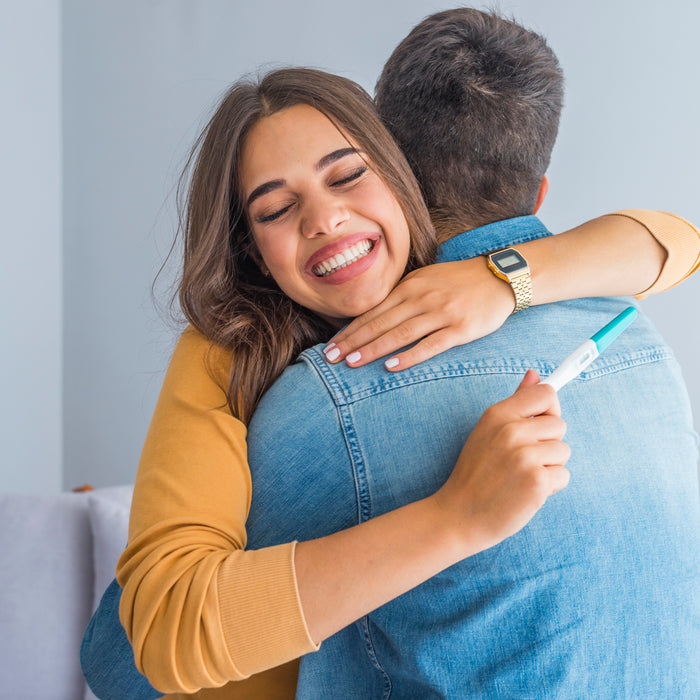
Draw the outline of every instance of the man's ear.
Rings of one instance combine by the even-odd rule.
[[[548,180],[546,175],[544,175],[541,182],[533,212],[531,213],[536,214],[541,206],[548,192],[549,186]]]

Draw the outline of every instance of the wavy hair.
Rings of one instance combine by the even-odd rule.
[[[407,220],[411,241],[410,254],[406,271],[433,262],[436,247],[435,234],[418,185],[406,159],[377,116],[371,97],[353,81],[317,70],[298,68],[271,71],[257,81],[243,80],[231,86],[192,149],[178,188],[178,201],[181,205],[180,226],[184,244],[184,263],[176,294],[184,315],[191,324],[216,345],[233,351],[226,398],[233,415],[247,422],[264,392],[303,349],[328,339],[333,331],[326,321],[287,297],[272,279],[263,275],[254,259],[255,251],[241,196],[240,159],[245,137],[259,120],[286,108],[301,104],[314,107],[366,152],[373,168],[396,197]]]

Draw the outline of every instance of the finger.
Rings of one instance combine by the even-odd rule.
[[[416,316],[412,316],[392,327],[378,337],[358,347],[347,355],[346,360],[351,366],[356,367],[395,352],[400,349],[436,332],[436,325],[441,321],[433,314],[423,314]],[[384,317],[394,315],[390,313]]]
[[[559,416],[561,411],[557,395],[552,386],[541,384],[519,387],[512,396],[499,403],[506,411],[512,411],[513,415],[522,418],[544,414]]]
[[[339,362],[349,354],[358,351],[363,355],[363,351],[369,344],[378,340],[385,334],[419,315],[411,303],[404,303],[385,310],[376,316],[356,325],[357,320],[332,339],[332,343],[323,349],[327,359],[332,362]],[[391,348],[385,352],[391,352],[396,348]]]
[[[540,383],[540,376],[536,371],[532,369],[528,369],[518,388],[522,388],[527,386],[531,386]]]
[[[340,361],[347,354],[374,340],[394,326],[412,317],[431,312],[443,313],[445,305],[443,301],[444,295],[439,293],[440,289],[435,290],[434,269],[428,276],[429,283],[420,278],[421,273],[426,274],[425,269],[413,271],[404,277],[382,302],[358,317],[332,339],[331,349],[338,348],[331,361]],[[369,323],[369,334],[358,338],[353,335],[365,330]],[[400,307],[399,314],[384,318],[386,314],[396,311]]]
[[[545,467],[556,467],[565,465],[569,460],[571,456],[571,447],[566,443],[561,440],[554,440],[555,446],[553,449],[553,460],[545,462]]]
[[[466,341],[449,328],[442,328],[427,335],[414,346],[405,351],[388,358],[385,362],[386,369],[394,372],[410,368],[435,356],[458,344],[462,344]],[[393,351],[387,350],[386,355]]]
[[[570,448],[566,443],[559,439],[550,439],[533,443],[522,448],[518,453],[518,457],[524,466],[533,467],[551,467],[562,466],[568,462],[571,454]]]
[[[548,414],[543,414],[531,418],[521,419],[505,423],[498,432],[498,442],[508,449],[525,449],[543,442],[555,440],[562,440],[566,432],[566,423],[562,418]]]
[[[545,468],[547,480],[550,490],[550,496],[566,488],[570,480],[570,472],[565,466],[549,466]]]
[[[565,420],[560,417],[548,413],[544,413],[520,422],[522,428],[525,441],[545,441],[556,440],[561,441],[565,436],[567,429],[567,424]]]
[[[368,342],[377,336],[377,331],[372,331],[373,327],[379,328],[379,332],[384,332],[389,325],[390,321],[383,320],[378,323],[375,322],[384,315],[390,312],[405,301],[402,295],[397,294],[395,289],[380,303],[368,311],[354,319],[351,323],[335,335],[329,345],[337,346],[341,344],[346,344],[346,350],[349,338],[362,331],[367,332],[369,329],[369,334],[364,338],[364,342]],[[353,349],[359,346],[356,340],[354,342]]]

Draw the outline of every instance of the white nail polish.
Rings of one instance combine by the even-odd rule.
[[[338,348],[334,348],[327,352],[326,353],[326,359],[331,362],[337,359],[340,354],[340,350]]]
[[[323,352],[326,354],[333,348],[337,345],[335,344],[337,343],[331,342],[327,344],[328,345],[324,348]]]
[[[399,364],[399,359],[395,357],[388,359],[385,363],[386,370],[387,369],[391,369],[395,367]]]
[[[361,359],[361,355],[360,352],[356,351],[347,356],[346,361],[349,363],[355,363]]]

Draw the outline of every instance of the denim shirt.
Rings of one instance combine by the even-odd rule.
[[[301,661],[297,698],[377,699],[382,698],[631,698],[700,698],[700,521],[697,474],[697,442],[681,372],[671,352],[643,314],[581,376],[559,391],[571,451],[569,487],[552,497],[526,527],[508,540],[452,567],[337,633]],[[500,331],[399,373],[387,373],[381,361],[359,368],[326,364],[321,346],[305,351],[264,396],[247,432],[254,489],[248,526],[248,547],[255,548],[330,534],[433,493],[449,476],[467,436],[486,407],[511,394],[528,367],[547,375],[564,357],[629,304],[629,299],[581,299],[531,308],[510,317]],[[118,618],[120,587],[113,581],[85,635],[81,661],[90,686],[100,697],[146,699],[160,696],[136,670],[131,648]],[[522,217],[472,230],[441,245],[439,260],[451,262],[550,234],[535,217]]]
[[[524,529],[502,543],[453,566],[334,635],[301,661],[297,698],[700,698],[700,522],[697,473],[698,445],[679,365],[648,319],[643,315],[577,379],[559,391],[563,416],[568,425],[570,485],[550,500]],[[631,303],[627,298],[581,299],[535,307],[513,315],[497,333],[451,350],[406,371],[387,373],[381,361],[359,368],[327,364],[320,346],[306,350],[265,395],[251,421],[248,439],[254,494],[247,524],[250,548],[325,536],[434,493],[449,476],[465,440],[486,407],[512,394],[528,367],[548,375],[564,357]],[[492,224],[460,235],[441,246],[440,261],[463,259],[549,234],[537,218],[530,216]]]

